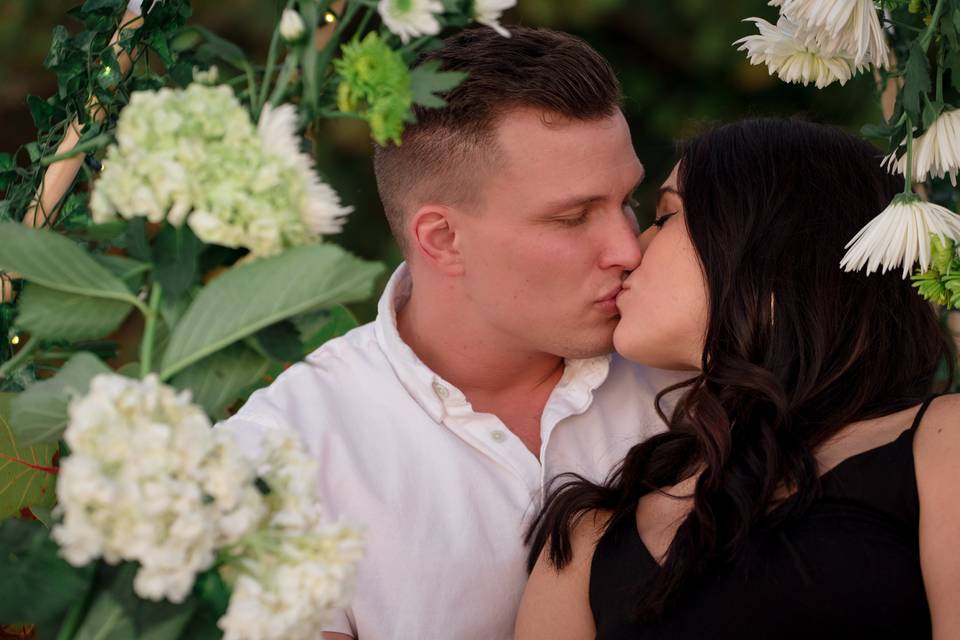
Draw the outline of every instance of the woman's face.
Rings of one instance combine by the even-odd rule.
[[[614,334],[614,346],[621,355],[636,362],[663,369],[691,370],[700,368],[708,320],[708,297],[706,283],[699,259],[691,242],[687,228],[684,207],[677,185],[678,165],[660,189],[656,212],[656,221],[639,237],[643,253],[640,265],[624,282],[622,291],[617,299],[621,318]]]

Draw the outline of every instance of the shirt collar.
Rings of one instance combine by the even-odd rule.
[[[435,422],[441,423],[450,413],[462,413],[470,407],[462,392],[428,368],[401,338],[397,326],[397,312],[409,299],[412,289],[412,283],[409,270],[405,263],[401,263],[391,277],[378,303],[378,313],[375,323],[375,333],[380,346],[402,385]],[[609,373],[611,356],[605,355],[591,358],[566,360],[564,373],[549,401],[545,412],[555,413],[558,420],[569,415],[584,413],[591,404],[594,392],[606,379]]]

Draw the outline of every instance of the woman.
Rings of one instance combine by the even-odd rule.
[[[671,430],[633,448],[605,486],[572,478],[552,493],[530,532],[532,572],[517,623],[517,639],[619,638],[960,638],[960,398],[948,395],[931,400],[939,367],[954,360],[933,311],[898,274],[848,274],[839,269],[844,243],[902,189],[902,180],[885,174],[876,148],[838,130],[796,121],[758,119],[721,127],[688,143],[678,166],[660,190],[656,221],[641,237],[643,261],[624,283],[615,346],[624,356],[655,367],[697,370],[668,421]]]

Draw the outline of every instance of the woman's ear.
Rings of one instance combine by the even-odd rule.
[[[414,214],[409,222],[414,251],[435,268],[447,275],[461,275],[463,271],[462,256],[458,247],[457,230],[451,210],[447,207],[439,205],[425,205]]]

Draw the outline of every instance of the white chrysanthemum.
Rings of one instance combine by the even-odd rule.
[[[841,53],[851,56],[856,66],[868,64],[888,69],[890,65],[890,53],[874,0],[770,0],[769,5],[781,7],[781,14],[799,26],[797,39],[809,46],[816,46],[826,55]]]
[[[162,89],[156,92],[137,92],[122,112],[117,127],[117,144],[108,148],[107,161],[90,200],[94,221],[105,222],[117,216],[128,218],[141,217],[178,226],[186,223],[202,241],[223,246],[248,248],[254,257],[278,254],[285,248],[318,241],[321,235],[338,232],[349,209],[341,206],[333,190],[319,180],[310,162],[299,150],[291,106],[266,111],[258,133],[245,109],[227,86],[210,87],[195,83],[183,90]]]
[[[926,271],[930,265],[930,234],[960,242],[960,217],[944,207],[921,200],[918,196],[901,194],[878,216],[869,222],[844,248],[848,250],[841,262],[841,267],[848,271],[858,271],[865,267],[868,275],[879,269],[883,272],[900,267],[905,279],[919,260],[921,270]]]
[[[516,5],[516,0],[475,0],[474,5],[474,18],[476,22],[492,28],[504,37],[511,37],[509,31],[501,25],[499,21],[503,13]]]
[[[341,232],[346,216],[352,212],[352,208],[342,206],[338,195],[329,185],[320,180],[314,168],[313,159],[299,149],[300,139],[296,132],[296,109],[291,105],[285,104],[278,107],[265,106],[258,123],[258,132],[265,152],[294,169],[300,176],[304,183],[306,192],[303,213],[303,221],[314,234],[321,235],[335,234]]]
[[[390,31],[399,36],[404,44],[412,38],[426,35],[436,35],[440,30],[440,23],[436,17],[444,11],[443,3],[439,0],[380,0],[378,4],[378,11],[384,23]]]
[[[295,10],[287,8],[282,13],[279,28],[280,33],[284,40],[290,43],[297,42],[303,38],[305,32],[306,26],[300,14]]]
[[[71,454],[63,460],[57,485],[58,513],[64,516],[52,533],[67,561],[79,567],[101,557],[111,565],[130,560],[140,565],[133,587],[141,598],[182,602],[192,589],[196,575],[212,566],[216,549],[250,533],[268,509],[253,484],[253,470],[225,437],[213,434],[207,415],[190,401],[188,392],[177,393],[150,375],[143,382],[108,373],[94,378],[86,395],[72,400],[69,406],[69,423],[64,436]],[[233,521],[229,531],[221,524],[225,517],[244,523],[241,531]]]
[[[813,83],[819,88],[823,88],[838,80],[842,86],[859,70],[850,56],[840,52],[830,55],[823,55],[815,45],[811,46],[805,45],[796,38],[796,26],[785,18],[781,18],[775,26],[760,18],[747,18],[757,25],[760,33],[737,40],[733,45],[740,45],[738,50],[747,52],[749,61],[753,64],[766,64],[771,75],[776,75],[786,82],[806,85]]]
[[[913,180],[918,183],[925,182],[929,177],[942,178],[948,175],[953,186],[957,187],[957,175],[960,170],[960,108],[942,113],[923,135],[913,140]],[[907,157],[905,153],[898,161],[895,153],[885,158],[883,165],[906,176]],[[905,140],[900,147],[907,145]]]

